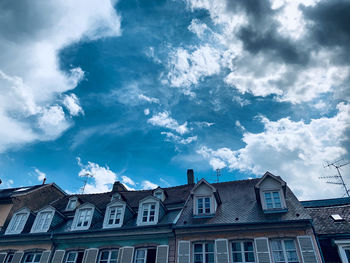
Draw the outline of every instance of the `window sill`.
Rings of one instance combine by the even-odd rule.
[[[196,214],[198,215],[193,215],[194,218],[211,218],[215,216],[215,214]]]
[[[273,209],[263,210],[264,213],[267,214],[281,213],[285,213],[288,212],[288,209],[286,208],[282,209]]]

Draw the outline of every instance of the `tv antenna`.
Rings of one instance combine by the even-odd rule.
[[[86,173],[80,177],[84,177],[84,184],[82,188],[81,189],[81,194],[84,194],[85,188],[88,182],[89,177],[90,178],[93,178],[94,176],[93,174],[89,173]]]
[[[331,184],[341,185],[344,189],[345,193],[349,198],[350,196],[350,189],[348,189],[344,181],[340,171],[342,167],[347,165],[350,164],[350,162],[343,162],[342,164],[343,158],[332,163],[328,163],[327,161],[327,165],[324,165],[324,168],[328,168],[333,167],[337,170],[337,175],[329,176],[322,176],[318,178],[323,179],[327,179],[326,183]]]
[[[219,183],[219,178],[221,175],[221,169],[217,168],[216,171],[217,183]]]

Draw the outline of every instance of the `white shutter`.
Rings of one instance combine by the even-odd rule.
[[[86,249],[84,255],[83,259],[83,263],[96,263],[98,253],[98,249],[96,248],[89,248],[91,249]]]
[[[297,237],[299,246],[303,260],[304,263],[318,263],[315,251],[313,242],[311,236],[299,236]]]
[[[168,254],[169,246],[167,245],[159,245],[161,246],[157,246],[156,263],[168,263]]]
[[[119,248],[118,252],[117,263],[121,263],[121,259],[123,251],[123,248]]]
[[[257,262],[262,263],[269,263],[271,262],[270,251],[268,240],[268,238],[260,237],[262,238],[256,238],[254,239],[255,245],[256,254]]]
[[[65,252],[64,250],[56,250],[53,257],[51,262],[54,263],[62,263],[63,261],[63,259]]]
[[[51,252],[50,250],[46,250],[48,251],[44,251],[41,256],[40,261],[39,263],[48,263],[49,261],[49,259]]]
[[[7,253],[0,253],[0,263],[4,263],[5,259],[6,259]]]
[[[176,263],[190,263],[190,242],[188,241],[179,241],[178,246],[178,262]]]
[[[132,263],[133,259],[134,249],[134,247],[123,247],[123,253],[122,251],[121,262],[119,263]]]
[[[12,261],[12,263],[20,263],[22,259],[23,255],[23,251],[17,251],[16,253],[15,251]]]
[[[215,240],[216,261],[216,263],[229,263],[228,250],[228,240],[226,239],[219,239]]]

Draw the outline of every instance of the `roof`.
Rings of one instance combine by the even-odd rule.
[[[218,208],[214,217],[206,217],[199,218],[193,217],[193,197],[190,198],[186,206],[176,225],[178,227],[202,225],[203,224],[209,225],[222,224],[240,224],[265,223],[289,221],[307,220],[311,219],[304,207],[300,203],[291,190],[287,186],[286,195],[286,200],[288,211],[284,213],[265,214],[257,200],[254,186],[259,182],[260,178],[255,179],[217,183],[212,184],[217,190],[220,196],[222,203]]]
[[[333,199],[325,199],[321,200],[305,201],[301,202],[305,207],[311,216],[313,220],[313,224],[316,232],[319,235],[347,234],[350,234],[350,198],[337,198]],[[339,214],[344,220],[338,221],[334,221],[331,217],[331,215]]]
[[[25,194],[39,188],[48,185],[46,184],[42,184],[40,185],[28,186],[24,187],[10,188],[4,189],[0,189],[0,202],[5,201],[10,201],[13,195],[21,194]]]

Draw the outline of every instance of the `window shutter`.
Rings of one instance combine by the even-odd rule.
[[[119,248],[118,253],[117,259],[117,263],[121,263],[121,259],[123,251],[123,248]]]
[[[269,245],[268,242],[268,238],[267,238],[261,237],[263,238],[256,238],[254,239],[256,252],[257,262],[262,263],[269,263],[271,262]]]
[[[7,253],[0,253],[0,263],[4,263],[5,259],[6,259]]]
[[[178,262],[176,263],[190,263],[190,242],[188,241],[179,241],[178,246]]]
[[[168,252],[169,246],[167,245],[159,245],[161,246],[157,246],[156,263],[168,263]]]
[[[98,249],[96,248],[90,248],[85,250],[83,263],[95,263],[97,259],[98,251]]]
[[[228,240],[226,239],[217,239],[216,241],[215,239],[216,255],[216,263],[227,263],[229,262],[228,255]]]
[[[310,236],[299,236],[297,237],[300,250],[302,255],[303,261],[305,263],[318,263],[314,247],[312,240]]]
[[[16,253],[15,251],[13,258],[12,263],[20,263],[23,255],[23,251],[17,251]]]
[[[51,251],[47,250],[48,251],[44,251],[42,254],[41,259],[40,257],[40,262],[38,263],[47,263],[49,262],[49,258],[51,253]]]
[[[52,259],[52,263],[62,263],[63,261],[63,259],[65,252],[64,250],[56,250]]]
[[[121,259],[120,263],[132,263],[134,251],[134,247],[123,247],[122,256],[121,254]]]

